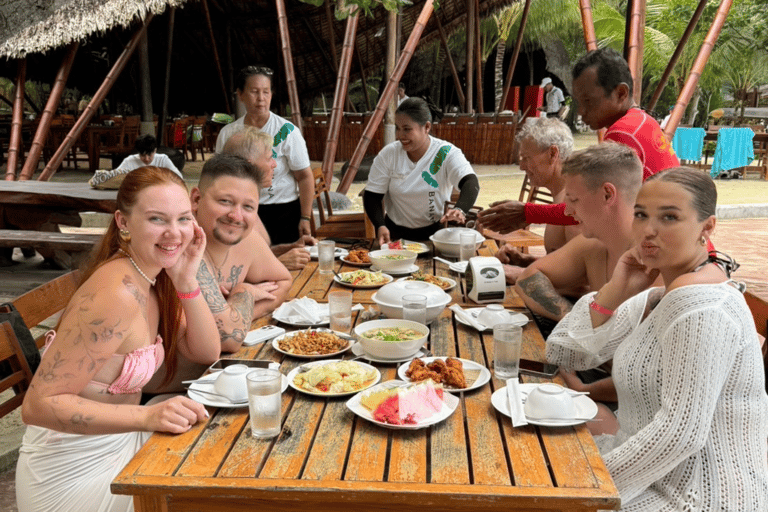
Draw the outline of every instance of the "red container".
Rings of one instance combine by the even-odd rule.
[[[519,109],[520,101],[520,86],[514,86],[510,88],[508,95],[506,103],[503,110],[508,110],[516,113]]]
[[[543,105],[544,90],[537,85],[525,86],[525,93],[523,101],[522,110],[525,111],[527,107],[529,107],[527,115],[529,117],[539,117],[540,113],[537,109]]]

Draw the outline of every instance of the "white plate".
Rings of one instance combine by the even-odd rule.
[[[458,273],[461,274],[465,273],[468,265],[468,261],[457,261],[459,262],[454,262],[449,265],[449,269]]]
[[[219,373],[214,373],[205,376],[190,384],[187,393],[188,397],[201,404],[214,407],[225,408],[238,408],[247,407],[249,403],[233,404],[223,398],[218,400],[211,395],[195,392],[198,389],[215,393],[214,382]],[[289,382],[286,376],[282,374],[281,393],[288,388]]]
[[[424,243],[406,240],[402,240],[403,249],[408,250],[412,249],[406,249],[405,245],[411,244],[418,245],[420,249],[412,251],[420,255],[429,252],[430,248]],[[383,249],[388,249],[390,244],[385,244],[385,246],[380,247]]]
[[[445,292],[449,291],[456,287],[458,283],[454,280],[446,277],[440,276],[435,276],[444,281],[445,281],[450,284],[450,286],[446,288],[441,287]],[[406,281],[411,280],[409,281],[419,282],[419,280],[411,279],[410,280],[407,276],[402,278],[398,279],[398,281]]]
[[[513,313],[505,310],[509,317],[508,322],[516,325],[523,326],[527,324],[530,320],[527,316],[521,313]],[[477,319],[477,315],[485,308],[465,308],[465,311],[469,314],[475,313],[474,317],[480,325],[485,325]],[[455,317],[458,322],[464,325],[471,326],[471,323],[467,322],[457,315]],[[492,330],[492,326],[486,327],[484,331]]]
[[[350,362],[375,371],[375,377],[368,386],[360,390],[340,393],[330,393],[312,392],[301,388],[293,383],[296,376],[300,372],[300,367],[294,368],[287,376],[288,384],[294,389],[302,393],[313,396],[324,397],[336,397],[347,396],[355,394],[370,388],[378,383],[381,378],[380,372],[374,367],[368,364],[357,361],[350,361]],[[320,366],[331,363],[343,361],[339,359],[327,360],[307,363],[308,366]]]
[[[459,403],[459,398],[449,393],[444,393],[442,409],[434,415],[416,424],[397,425],[376,421],[370,411],[360,404],[360,400],[362,396],[362,392],[360,392],[346,402],[346,406],[355,414],[371,422],[386,428],[396,429],[415,430],[421,429],[440,422],[448,418],[456,409]],[[393,380],[375,386],[373,389],[381,389],[394,387],[398,387],[405,384],[403,381]]]
[[[357,262],[353,262],[349,261],[346,259],[348,255],[343,256],[339,259],[346,264],[351,266],[362,267],[367,267],[371,266],[372,262],[365,263]]]
[[[365,352],[360,343],[355,343],[352,347],[352,353],[356,356],[372,362],[385,363],[400,363],[411,360],[415,358],[422,357],[426,352],[422,347],[414,356],[410,356],[406,358],[388,359],[372,356]]]
[[[595,402],[585,395],[573,396],[576,412],[576,416],[580,418],[594,418],[598,412],[598,408]],[[506,416],[510,417],[510,413],[509,402],[506,388],[500,388],[494,392],[491,398],[492,404],[496,410]],[[551,421],[531,419],[526,416],[526,421],[530,424],[549,427],[555,427],[574,426],[587,422],[583,419],[575,420],[561,420]],[[526,383],[518,385],[521,393],[527,396],[528,393],[538,385],[533,383]]]
[[[491,372],[484,366],[474,361],[458,358],[453,358],[459,360],[462,362],[464,369],[471,370],[481,370],[479,375],[473,384],[466,388],[454,388],[444,387],[445,390],[449,392],[456,392],[473,390],[483,386],[488,383],[491,377]],[[410,361],[407,362],[399,367],[397,373],[399,378],[404,381],[411,382],[411,380],[405,375],[410,365]],[[422,357],[421,359],[426,365],[438,359],[445,360],[447,357]]]
[[[356,272],[352,271],[350,272],[342,272],[338,275],[334,275],[334,281],[343,286],[359,289],[373,289],[378,288],[393,281],[394,278],[391,275],[383,273],[381,275],[387,280],[379,284],[359,285],[342,281],[339,277],[339,275],[343,275],[347,273]]]
[[[313,246],[306,246],[305,248],[309,253],[312,259],[318,259],[318,250],[319,250],[317,245]],[[348,255],[349,251],[340,247],[336,247],[334,255],[335,258],[344,257]]]
[[[336,352],[326,354],[312,355],[295,354],[282,350],[279,346],[279,341],[289,338],[300,332],[306,332],[304,331],[293,331],[274,338],[271,343],[273,349],[279,352],[289,356],[304,359],[316,359],[337,356],[349,350],[355,341],[349,340],[347,346],[341,350]],[[316,331],[334,333],[329,329],[311,329],[312,332]]]
[[[395,276],[410,274],[419,270],[419,265],[414,264],[406,270],[397,271],[389,270],[384,270],[378,269],[375,265],[370,267],[372,272],[380,271],[387,274]]]

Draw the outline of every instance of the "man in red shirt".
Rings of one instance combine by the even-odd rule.
[[[604,48],[589,52],[577,62],[572,71],[574,96],[579,106],[579,113],[585,123],[595,130],[606,128],[605,140],[618,142],[633,149],[643,165],[643,179],[662,170],[680,165],[670,143],[655,120],[633,104],[633,80],[627,63],[615,50]],[[508,233],[532,223],[567,225],[575,224],[574,220],[565,214],[565,204],[546,205],[528,204],[509,200],[492,203],[491,207],[479,213],[481,226],[502,233]]]

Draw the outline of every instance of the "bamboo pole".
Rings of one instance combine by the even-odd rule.
[[[24,105],[24,95],[26,72],[26,58],[21,58],[17,64],[17,72],[13,111],[8,153],[7,166],[6,171],[5,180],[10,181],[15,180],[16,170],[22,143],[22,132]]]
[[[474,50],[475,15],[474,2],[478,0],[466,0],[466,6],[468,14],[466,28],[466,97],[465,112],[471,113],[474,108],[474,57]]]
[[[203,9],[211,43],[211,50],[213,54],[214,61],[217,71],[223,95],[224,95],[226,112],[228,115],[232,112],[230,107],[229,94],[226,88],[223,76],[223,73],[217,49],[216,41],[213,30],[212,25],[209,8],[208,7],[207,0],[202,0],[201,4]]]
[[[400,81],[412,57],[419,40],[433,11],[433,0],[426,0],[421,12],[415,23],[412,31],[396,65],[393,74],[389,77],[388,82],[379,100],[376,108],[364,131],[362,136],[350,161],[348,169],[337,189],[341,194],[346,194],[354,178],[368,146],[385,113],[387,106],[396,92]]]
[[[480,27],[479,0],[475,0],[474,4],[475,10],[475,60],[476,82],[476,97],[477,111],[480,113],[484,113],[482,80],[482,74],[483,70],[482,65],[482,48],[480,42]]]
[[[69,132],[62,143],[48,163],[38,179],[40,181],[47,181],[56,171],[67,154],[80,136],[117,79],[135,50],[141,37],[146,31],[147,26],[153,17],[153,13],[148,13],[142,24],[133,35],[121,54],[116,60],[103,82]]]
[[[625,29],[623,45],[623,50],[622,55],[627,62],[629,59],[629,52],[631,36],[631,25],[633,4],[633,0],[627,0],[626,6],[625,21]]]
[[[148,37],[146,33],[141,38],[138,48],[138,55],[140,75],[141,112],[140,135],[152,134],[155,128],[154,126],[151,85],[151,80],[149,60]]]
[[[19,180],[30,180],[38,166],[39,160],[47,137],[49,133],[51,122],[59,105],[70,72],[79,46],[79,42],[75,42],[70,44],[55,78],[50,94],[40,118],[38,126],[29,153],[19,177]]]
[[[398,19],[402,16],[399,9],[398,11],[391,11],[387,14],[386,25],[387,43],[386,50],[385,71],[385,76],[389,76],[393,75],[396,65],[399,43]],[[395,141],[396,137],[396,113],[397,103],[399,98],[396,94],[392,100],[387,103],[384,117],[383,138],[383,144],[386,145]]]
[[[592,10],[590,0],[579,0],[580,7],[581,11],[583,31],[584,34],[587,51],[592,51],[598,49],[592,14]]]
[[[331,11],[331,0],[326,0],[325,3],[326,17],[329,28],[329,43],[331,54],[331,59],[334,71],[334,72],[338,72],[338,64],[336,55],[336,49],[334,29],[334,18]]]
[[[326,183],[331,183],[334,163],[338,145],[340,128],[344,113],[343,108],[344,100],[347,96],[349,81],[349,76],[355,45],[355,41],[359,17],[359,10],[347,18],[347,25],[342,48],[341,61],[338,69],[335,93],[328,130],[322,168]]]
[[[709,0],[700,0],[696,10],[693,15],[672,56],[648,104],[647,109],[653,111],[667,83],[672,72],[680,57],[685,46],[700,18]]]
[[[366,107],[366,111],[371,111],[371,106],[370,97],[368,89],[364,65],[361,57],[361,53],[357,44],[355,44],[355,54],[356,54],[361,77],[361,83],[363,91]]]
[[[301,132],[302,128],[301,110],[297,92],[297,88],[291,49],[290,37],[284,0],[275,0],[276,4],[282,51],[285,68],[285,72],[290,106],[291,104],[291,119]]]
[[[684,86],[680,94],[664,131],[669,140],[673,138],[675,131],[696,88],[700,77],[706,65],[715,43],[722,29],[732,4],[733,0],[722,0],[715,17]]]
[[[167,121],[171,74],[172,51],[173,45],[173,35],[175,24],[175,7],[171,7],[169,11],[167,45],[165,75],[163,98],[161,112],[158,125],[157,138],[159,145],[163,145],[167,146],[168,142],[165,138],[165,126]]]
[[[644,35],[646,4],[645,0],[632,0],[631,13],[628,55],[627,61],[633,80],[633,99],[636,104],[640,104],[642,93],[643,47],[644,49]]]
[[[522,15],[514,49],[503,88],[501,100],[499,106],[499,111],[504,110],[507,100],[516,65],[522,45],[523,38],[525,27],[526,26],[531,4],[531,0],[526,0]]]
[[[465,97],[459,76],[448,45],[446,35],[438,13],[435,17],[441,42],[445,50],[456,90],[459,101],[461,105],[465,105]],[[528,3],[532,0],[526,0]]]

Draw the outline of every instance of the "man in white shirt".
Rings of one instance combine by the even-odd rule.
[[[152,166],[166,168],[171,170],[183,178],[181,173],[172,162],[169,157],[163,154],[157,154],[157,142],[154,136],[150,135],[142,135],[136,139],[134,149],[136,153],[126,157],[116,170],[128,172],[144,166]]]
[[[553,85],[551,78],[547,77],[542,80],[541,85],[545,92],[545,106],[538,107],[538,110],[545,112],[547,117],[557,117],[564,105],[565,99],[561,89]]]
[[[398,91],[398,107],[405,100],[409,98],[410,97],[405,94],[405,88],[404,83],[400,82],[399,84]]]

